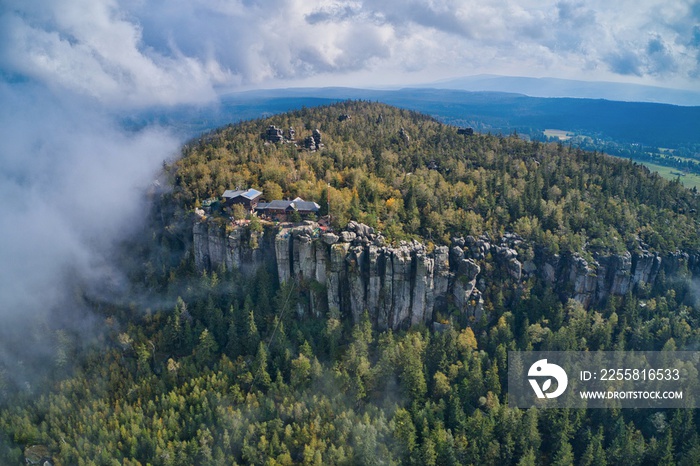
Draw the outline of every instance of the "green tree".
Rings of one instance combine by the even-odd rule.
[[[292,210],[288,217],[288,221],[295,223],[300,223],[302,220],[301,216],[298,211],[295,209],[293,210]]]
[[[606,456],[603,443],[604,439],[602,426],[595,435],[591,435],[589,431],[587,437],[586,448],[581,458],[580,462],[581,466],[606,466],[607,464]]]
[[[264,195],[265,199],[269,201],[276,200],[283,200],[283,191],[280,185],[273,181],[269,180],[264,183],[262,188]]]
[[[416,429],[410,414],[406,409],[399,408],[394,415],[393,424],[393,436],[397,439],[399,447],[399,453],[403,458],[404,462],[407,462],[416,447]]]
[[[574,464],[574,458],[573,451],[571,445],[568,441],[562,441],[557,451],[554,456],[552,464],[554,466],[570,466]]]
[[[308,357],[300,353],[298,357],[291,362],[292,367],[290,381],[292,387],[299,388],[307,384],[309,381],[311,373],[311,362]]]
[[[247,315],[247,320],[246,318],[243,336],[243,348],[247,354],[254,354],[256,351],[260,342],[260,337],[255,320],[255,316],[254,311],[250,310]]]
[[[537,458],[533,449],[532,448],[528,448],[521,458],[520,458],[516,466],[537,466]]]
[[[245,208],[242,204],[234,204],[231,209],[232,215],[235,221],[236,220],[243,220],[247,217],[248,213]]]
[[[200,333],[198,344],[193,352],[198,363],[205,366],[212,363],[218,352],[218,345],[212,334],[206,328]]]
[[[258,348],[253,365],[253,369],[254,379],[258,385],[266,389],[270,387],[272,380],[268,370],[268,357],[267,350],[263,342],[260,342]]]

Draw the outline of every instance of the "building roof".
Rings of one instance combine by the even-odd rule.
[[[296,199],[293,203],[295,208],[299,211],[310,212],[316,212],[320,210],[320,206],[316,203],[311,201],[302,201],[304,200],[296,201]]]
[[[305,201],[301,198],[297,198],[293,201],[285,200],[274,200],[268,203],[259,203],[255,209],[259,211],[268,210],[287,210],[292,209],[304,212],[316,212],[320,210],[320,207],[317,203],[309,201]]]
[[[227,190],[223,193],[223,197],[226,198],[233,198],[238,196],[244,192],[246,192],[243,190]]]
[[[274,200],[270,202],[265,204],[258,204],[256,210],[285,210],[293,205],[293,201],[278,200]]]
[[[223,195],[224,198],[234,199],[240,196],[245,198],[249,200],[252,200],[262,195],[263,194],[259,191],[251,188],[247,190],[226,190]]]

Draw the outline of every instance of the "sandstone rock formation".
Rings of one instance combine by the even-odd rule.
[[[267,141],[274,143],[282,142],[284,139],[282,130],[271,124],[267,129],[264,136]]]
[[[322,146],[322,137],[321,133],[319,129],[314,129],[312,136],[313,139],[317,148],[323,147]]]
[[[304,139],[303,143],[303,147],[308,150],[313,151],[315,151],[317,147],[314,139],[313,136],[308,136]]]
[[[459,128],[457,131],[458,134],[467,136],[471,136],[475,133],[474,132],[473,128],[469,127],[465,127],[467,128]]]
[[[447,247],[437,247],[430,254],[420,242],[402,242],[396,247],[386,246],[382,236],[366,225],[350,222],[345,230],[338,233],[322,233],[316,224],[278,229],[266,228],[265,237],[255,238],[261,247],[256,250],[251,249],[250,232],[246,227],[235,228],[227,234],[212,223],[201,221],[194,224],[194,249],[196,266],[200,269],[214,269],[218,267],[236,268],[261,264],[266,256],[275,261],[279,281],[283,283],[290,280],[315,281],[323,285],[326,291],[325,302],[309,298],[309,312],[316,315],[326,312],[349,315],[358,322],[366,310],[378,329],[398,328],[432,322],[435,309],[451,303],[464,313],[477,318],[481,316],[483,301],[475,282],[481,268],[473,261],[464,258],[460,264],[450,265]],[[274,249],[271,254],[265,248]]]
[[[394,247],[386,245],[383,237],[371,227],[351,221],[344,230],[336,233],[324,232],[313,222],[293,228],[266,227],[263,233],[255,233],[244,227],[238,227],[227,233],[213,222],[199,218],[193,229],[195,263],[198,269],[235,268],[261,265],[264,260],[274,260],[280,283],[294,280],[319,283],[324,294],[309,296],[307,309],[299,309],[317,316],[326,313],[350,316],[356,323],[366,311],[378,329],[396,329],[418,324],[429,324],[436,318],[436,312],[454,309],[465,319],[480,319],[484,311],[484,301],[480,290],[491,280],[504,280],[517,284],[534,276],[550,283],[557,291],[570,290],[574,299],[587,307],[600,302],[611,295],[624,295],[639,285],[653,284],[661,270],[671,274],[684,270],[700,268],[700,255],[678,252],[664,256],[641,249],[620,254],[595,255],[585,258],[578,254],[561,256],[537,250],[522,262],[518,251],[524,241],[515,234],[507,234],[495,240],[485,236],[452,237],[451,246],[437,246],[430,252],[420,241],[402,242]],[[482,268],[492,260],[493,276],[483,277]]]
[[[262,262],[265,250],[262,246],[263,233],[253,232],[246,228],[236,228],[228,234],[219,226],[212,222],[201,221],[194,223],[193,232],[193,240],[195,264],[199,270],[213,270],[224,265],[227,269],[240,268],[246,264],[257,264]],[[251,245],[258,245],[252,248]]]

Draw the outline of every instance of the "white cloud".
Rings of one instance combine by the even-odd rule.
[[[692,1],[669,2],[658,0],[608,2],[603,0],[551,0],[547,2],[504,0],[481,1],[447,0],[356,0],[348,2],[329,0],[272,0],[263,2],[212,0],[69,0],[59,3],[43,0],[30,6],[20,3],[2,16],[0,66],[13,72],[86,94],[112,105],[134,106],[161,103],[196,102],[213,98],[217,89],[298,80],[322,74],[331,77],[366,70],[389,73],[401,70],[439,76],[486,72],[600,78],[634,76],[659,83],[664,80],[693,84],[692,73],[698,69],[698,50],[692,45],[700,10]],[[665,45],[661,51],[650,48],[650,37]]]
[[[175,156],[180,141],[162,130],[152,128],[137,132],[125,131],[92,102],[71,93],[58,98],[45,88],[29,82],[0,83],[0,196],[5,207],[0,220],[0,320],[0,370],[6,371],[18,381],[36,379],[37,374],[52,367],[53,348],[48,333],[36,332],[49,322],[60,321],[60,327],[70,329],[90,339],[89,320],[74,293],[77,285],[100,289],[121,275],[115,267],[112,252],[116,243],[141,225],[146,209],[144,193],[164,159]],[[24,367],[21,361],[39,363],[37,367]]]
[[[87,276],[94,272],[93,265],[105,258],[111,244],[129,230],[129,225],[142,214],[144,208],[142,195],[162,162],[176,153],[179,140],[156,128],[135,133],[120,130],[113,120],[94,108],[58,99],[31,84],[0,85],[0,99],[4,103],[0,110],[0,195],[9,213],[0,218],[0,300],[3,311],[10,312],[22,307],[40,311],[39,303],[49,303],[62,292],[56,281],[68,267]]]
[[[74,0],[67,2],[35,2],[26,9],[5,12],[0,19],[0,66],[14,73],[30,77],[46,84],[57,90],[66,89],[91,96],[109,106],[140,106],[211,100],[215,98],[212,85],[227,78],[215,62],[200,58],[187,57],[172,50],[168,56],[154,52],[142,40],[142,32],[137,23],[128,20],[116,2],[109,0]]]

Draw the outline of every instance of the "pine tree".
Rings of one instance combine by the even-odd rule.
[[[553,457],[552,466],[572,466],[574,463],[574,458],[573,451],[571,445],[568,441],[564,440],[560,444],[559,448]]]
[[[495,360],[490,368],[486,372],[485,385],[487,390],[491,392],[496,396],[499,396],[501,392],[501,386],[499,376],[498,366]]]
[[[254,311],[250,310],[247,315],[244,329],[243,338],[243,346],[245,353],[250,355],[255,354],[256,351],[260,342],[260,337],[255,320],[255,316]]]
[[[208,365],[213,361],[218,352],[218,345],[216,341],[209,331],[209,330],[205,328],[200,335],[198,344],[195,350],[195,358],[200,365]]]
[[[270,387],[272,380],[268,372],[268,358],[267,351],[263,342],[260,342],[253,365],[253,374],[256,384],[266,389]]]
[[[673,441],[673,436],[670,429],[668,429],[663,439],[659,444],[660,449],[658,457],[658,461],[656,464],[660,466],[676,466]]]
[[[532,448],[528,448],[521,458],[520,458],[516,466],[537,466],[537,458],[533,449]]]
[[[429,466],[433,466],[437,465],[437,454],[435,446],[435,443],[431,437],[426,426],[423,431],[423,436],[422,443],[420,449],[420,461],[422,465]]]
[[[237,356],[241,354],[244,348],[242,333],[242,325],[238,320],[242,317],[236,313],[233,306],[231,306],[228,317],[227,344],[226,342],[225,353],[233,360],[235,360]]]
[[[168,316],[165,327],[163,331],[163,347],[166,351],[177,352],[181,350],[182,342],[182,328],[179,313],[176,312]]]
[[[603,428],[601,426],[595,435],[591,435],[589,431],[587,438],[588,439],[586,448],[581,458],[580,463],[581,466],[607,466],[606,454],[603,445]]]
[[[407,410],[400,408],[394,413],[393,426],[393,436],[397,439],[399,447],[399,453],[404,460],[407,461],[416,446],[416,429],[410,414]]]

